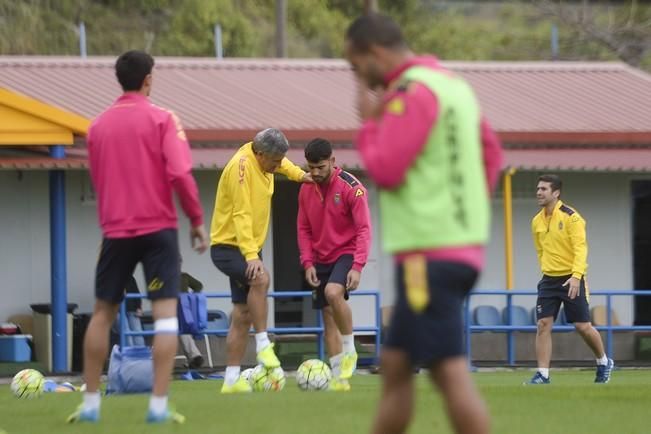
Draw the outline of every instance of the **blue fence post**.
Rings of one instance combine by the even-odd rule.
[[[606,297],[607,321],[607,347],[606,352],[607,350],[607,356],[611,358],[613,357],[613,334],[612,325],[611,302],[611,296],[609,293]]]
[[[73,331],[67,329],[67,277],[66,246],[66,214],[65,173],[62,169],[49,170],[50,231],[51,292],[51,314],[52,370],[56,373],[68,372],[68,347],[67,334]],[[65,159],[64,145],[50,146],[50,156],[55,159]]]
[[[125,336],[127,320],[126,317],[126,297],[120,305],[119,316],[119,326],[120,334],[119,338],[120,342],[120,349],[122,350],[126,345],[126,336]]]
[[[465,339],[466,353],[468,360],[468,366],[471,370],[472,368],[471,341],[471,330],[470,323],[471,325],[470,312],[470,294],[466,298],[464,307],[465,313],[464,318],[465,324],[464,322],[465,330]]]
[[[507,340],[508,360],[508,364],[512,367],[515,363],[515,359],[514,336],[513,331],[509,330],[507,333]],[[512,295],[510,292],[507,296],[507,324],[512,327],[513,324],[513,310]]]
[[[375,296],[376,319],[375,350],[375,364],[379,366],[379,358],[381,342],[382,325],[382,320],[381,303],[379,290]]]

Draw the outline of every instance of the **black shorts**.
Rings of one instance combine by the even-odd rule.
[[[349,294],[346,289],[347,278],[348,274],[352,267],[353,263],[353,255],[349,254],[344,254],[338,258],[336,262],[329,264],[324,264],[316,263],[315,266],[317,277],[321,283],[318,288],[312,290],[312,303],[314,309],[322,309],[329,305],[325,296],[325,288],[328,283],[335,283],[344,286],[344,296],[345,300],[349,300]]]
[[[246,276],[246,272],[248,265],[247,261],[240,251],[238,247],[224,244],[211,245],[211,258],[215,266],[223,273],[229,277],[231,292],[231,299],[234,304],[247,304],[248,292],[250,288],[249,280]]]
[[[465,298],[472,288],[478,276],[478,272],[470,266],[454,262],[428,261],[423,270],[428,275],[411,277],[427,284],[430,300],[422,312],[416,312],[407,301],[404,264],[397,265],[397,298],[384,345],[388,348],[401,350],[407,353],[413,365],[426,366],[448,358],[464,355],[462,308]]]
[[[140,261],[143,265],[147,287],[147,297],[152,300],[177,297],[180,281],[180,258],[177,229],[165,229],[156,232],[140,236],[128,238],[103,238],[101,250],[96,269],[95,288],[96,298],[116,305],[123,301],[127,283],[134,272],[136,266]]]
[[[588,301],[589,292],[586,288],[583,277],[580,282],[580,294],[573,300],[568,297],[569,286],[562,286],[572,275],[555,277],[544,275],[538,284],[538,296],[536,306],[536,313],[537,319],[552,317],[556,320],[561,304],[563,304],[565,315],[569,323],[582,322],[590,322],[589,302]]]

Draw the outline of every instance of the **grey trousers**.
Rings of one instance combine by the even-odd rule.
[[[196,344],[192,335],[184,335],[180,335],[179,338],[182,350],[184,354],[189,361],[198,356],[202,356]]]

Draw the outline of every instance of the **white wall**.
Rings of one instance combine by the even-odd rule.
[[[49,300],[42,295],[44,289],[49,290],[49,272],[50,268],[48,244],[44,244],[42,237],[49,237],[49,214],[47,190],[40,186],[47,183],[47,174],[38,172],[23,172],[22,177],[18,171],[0,172],[0,282],[0,321],[5,320],[7,316],[13,313],[29,312],[29,304],[43,300]]]
[[[20,180],[16,171],[0,171],[0,197],[2,197],[0,217],[0,273],[3,283],[0,289],[0,322],[15,313],[30,313],[29,303],[50,302],[50,258],[48,179],[47,172],[35,171],[24,171]],[[94,272],[102,234],[98,227],[95,206],[91,203],[83,203],[81,198],[88,185],[87,172],[69,171],[66,175],[66,192],[68,301],[79,304],[78,313],[91,311],[94,298]],[[183,269],[203,282],[207,289],[229,290],[228,279],[213,266],[208,251],[200,256],[190,249],[188,220],[181,216],[179,231],[180,248],[184,259]],[[206,171],[195,173],[199,186],[207,227],[211,219],[218,173]],[[230,311],[230,299],[222,301],[211,301],[210,307]],[[135,273],[142,291],[144,287],[142,272],[139,268]],[[273,259],[271,250],[264,252],[266,258]]]
[[[0,322],[15,313],[30,313],[29,304],[50,301],[49,207],[47,172],[25,171],[20,177],[18,171],[0,171],[0,295]],[[598,174],[579,173],[564,175],[565,186],[563,197],[569,205],[575,206],[588,222],[589,262],[588,276],[591,289],[630,289],[633,283],[632,269],[630,181],[642,177],[623,174]],[[78,312],[89,311],[92,307],[94,269],[101,237],[93,204],[83,204],[81,198],[87,184],[87,172],[69,171],[66,175],[67,196],[68,300],[80,305]],[[515,289],[534,289],[540,275],[530,236],[530,219],[538,210],[534,197],[535,174],[520,173],[514,177],[514,187],[521,197],[514,201]],[[369,185],[369,200],[375,224],[371,256],[362,276],[361,289],[380,289],[384,306],[393,302],[393,264],[390,258],[381,253],[376,190]],[[487,266],[477,286],[484,289],[501,289],[505,287],[502,200],[494,201],[494,215],[491,242],[486,252]],[[203,282],[208,291],[229,291],[228,279],[213,266],[208,253],[199,256],[190,250],[187,220],[182,216],[179,235],[185,270]],[[214,203],[214,195],[219,174],[214,171],[195,172],[206,217],[206,226],[209,227]],[[372,324],[374,316],[371,300],[355,299],[353,303],[356,325]],[[632,302],[625,297],[614,304],[621,321],[629,324],[632,320]],[[268,239],[263,252],[268,268],[273,269],[272,242]],[[230,311],[230,300],[211,302],[211,306]],[[518,304],[533,306],[534,299],[515,299]],[[487,301],[502,307],[500,300],[477,300],[482,303]],[[605,303],[594,297],[592,305]]]

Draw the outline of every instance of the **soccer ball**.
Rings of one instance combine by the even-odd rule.
[[[29,399],[37,397],[43,393],[44,377],[39,371],[32,369],[24,369],[17,373],[13,378],[11,385],[11,389],[14,395],[19,398],[25,398]]]
[[[250,385],[251,383],[251,377],[254,370],[254,368],[249,368],[241,372],[240,377],[245,379]]]
[[[322,361],[317,359],[311,359],[302,363],[297,370],[296,377],[299,388],[305,391],[311,391],[326,390],[332,377],[331,371],[328,365]]]
[[[262,365],[258,365],[253,370],[249,379],[249,382],[253,390],[257,392],[276,391],[280,391],[284,388],[286,381],[284,372],[281,367],[267,369]]]

